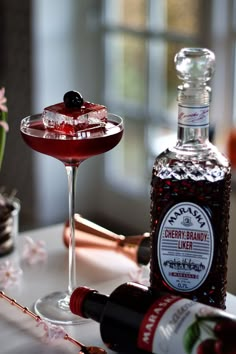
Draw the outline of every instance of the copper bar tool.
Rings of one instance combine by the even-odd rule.
[[[113,250],[121,253],[130,259],[138,264],[143,265],[148,265],[150,258],[150,233],[145,233],[141,235],[129,236],[119,235],[88,220],[77,214],[74,215],[75,225],[75,241],[76,247],[91,248],[107,250]],[[69,244],[70,234],[69,225],[68,220],[65,224],[63,232],[63,240],[67,248]]]

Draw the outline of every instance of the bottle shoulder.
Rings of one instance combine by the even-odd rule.
[[[205,180],[216,181],[222,179],[231,172],[230,163],[226,156],[219,151],[213,144],[210,143],[200,148],[192,146],[191,149],[176,145],[175,147],[168,148],[156,157],[153,168],[154,174],[162,178],[171,178],[173,177],[179,179],[190,178],[194,180]]]

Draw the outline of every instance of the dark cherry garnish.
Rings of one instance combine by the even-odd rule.
[[[77,91],[68,91],[68,92],[64,94],[63,100],[66,107],[69,108],[81,108],[84,102],[82,95]]]

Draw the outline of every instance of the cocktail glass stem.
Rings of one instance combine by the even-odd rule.
[[[69,311],[69,306],[70,296],[73,291],[76,287],[76,264],[75,241],[75,222],[74,218],[75,210],[75,205],[76,185],[77,175],[79,164],[74,165],[65,165],[67,174],[68,182],[69,206],[69,224],[70,232],[68,257],[69,257],[68,279],[68,293],[65,298],[59,301],[59,306],[64,309],[68,309]]]

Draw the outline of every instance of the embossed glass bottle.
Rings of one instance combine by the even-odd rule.
[[[225,308],[227,265],[227,257],[231,172],[229,162],[208,139],[209,116],[209,107],[211,91],[207,84],[214,71],[215,59],[213,52],[203,48],[183,48],[175,57],[175,63],[178,77],[184,82],[178,88],[178,133],[177,142],[175,146],[166,150],[157,157],[153,167],[151,187],[151,269],[150,282],[153,289],[158,291],[166,290],[215,307]]]

